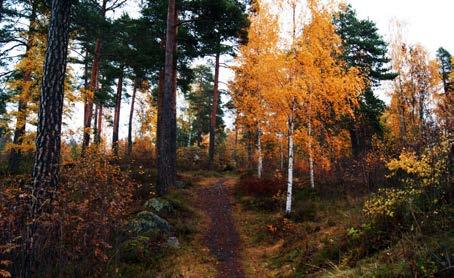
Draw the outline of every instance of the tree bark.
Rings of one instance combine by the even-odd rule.
[[[219,89],[218,91],[219,83],[219,78],[220,56],[220,52],[218,51],[215,58],[215,71],[214,80],[213,99],[211,115],[210,119],[210,123],[209,146],[209,159],[208,168],[212,171],[213,166],[215,150],[217,121],[217,117],[219,101]]]
[[[95,143],[97,142],[98,134],[98,128],[97,130],[98,122],[98,116],[97,116],[99,113],[99,104],[96,104],[94,109],[94,113],[93,130],[94,141]]]
[[[44,68],[44,74],[40,98],[40,104],[38,116],[38,120],[35,161],[33,168],[33,180],[31,212],[31,223],[29,227],[29,233],[26,242],[27,257],[24,272],[20,275],[26,277],[31,277],[34,264],[34,249],[39,248],[34,246],[34,235],[37,223],[35,222],[40,212],[50,209],[50,204],[49,200],[53,198],[59,183],[59,171],[61,140],[61,132],[64,96],[64,87],[68,49],[71,1],[63,0],[53,0],[51,8],[51,18],[50,22]]]
[[[114,119],[113,127],[112,146],[113,153],[115,157],[118,157],[119,153],[119,148],[118,144],[119,136],[119,123],[120,119],[121,103],[123,86],[124,70],[124,66],[122,65],[120,69],[121,71],[120,75],[118,80],[117,89],[115,100]]]
[[[98,144],[101,142],[102,131],[103,113],[103,108],[102,104],[99,104],[98,110],[98,114],[96,115],[94,115],[98,118],[97,121],[97,136],[95,139],[95,143]]]
[[[293,177],[293,154],[294,156],[293,149],[294,145],[293,144],[293,137],[294,123],[293,116],[290,116],[288,122],[288,167],[287,188],[287,192],[286,209],[285,211],[287,215],[291,213],[292,203],[292,197]]]
[[[128,141],[127,154],[129,157],[132,153],[133,144],[132,139],[132,127],[134,112],[135,102],[137,89],[138,85],[138,81],[137,76],[134,81],[132,99],[131,97],[131,102],[129,118],[128,127]]]
[[[9,159],[9,171],[12,173],[17,173],[19,166],[22,154],[21,147],[23,143],[23,138],[25,135],[26,129],[26,125],[28,109],[28,103],[30,96],[30,88],[25,84],[31,82],[31,72],[28,68],[24,73],[23,82],[24,85],[19,99],[18,104],[16,123],[13,140],[14,145],[11,151]],[[29,50],[33,47],[34,39],[34,30],[36,22],[37,12],[37,1],[32,1],[32,8],[28,32],[28,36],[25,54],[26,58],[29,54]],[[28,87],[27,89],[23,88]]]
[[[163,109],[162,104],[163,100],[164,86],[164,68],[161,68],[159,72],[158,88],[157,93],[157,114],[158,112],[157,118],[156,139],[156,144],[155,148],[156,155],[156,159],[158,159],[159,151],[160,147],[161,129],[161,125]]]
[[[177,154],[176,156],[177,148],[177,132],[176,109],[176,99],[177,77],[177,42],[178,24],[177,11],[175,7],[174,16],[174,25],[175,41],[173,45],[173,52],[174,54],[173,59],[172,80],[173,84],[171,98],[171,103],[170,103],[172,119],[171,124],[170,134],[171,138],[170,142],[171,152],[171,164],[173,166],[176,178],[176,166]],[[175,181],[171,184],[174,185]]]
[[[162,110],[159,127],[159,144],[157,156],[157,168],[158,172],[157,183],[157,191],[158,195],[165,195],[170,187],[175,184],[176,174],[176,152],[176,146],[174,149],[173,145],[176,145],[176,139],[171,135],[176,134],[176,121],[175,92],[174,72],[175,72],[176,26],[176,9],[175,0],[168,0],[167,28],[166,33],[165,63],[164,70],[164,89],[162,97]]]
[[[263,163],[262,151],[261,140],[261,132],[260,128],[258,129],[257,142],[258,155],[257,172],[258,178],[260,178],[262,177]]]
[[[101,52],[102,42],[100,38],[97,38],[95,47],[95,51],[92,66],[91,76],[89,85],[89,89],[87,93],[86,98],[84,110],[84,124],[83,137],[82,152],[82,156],[84,156],[86,149],[90,143],[90,130],[93,114],[94,94],[96,87],[98,76],[100,64]],[[106,10],[107,0],[103,0],[101,12],[102,17],[105,18]]]
[[[192,123],[192,118],[193,117],[189,116],[188,121],[188,136],[187,147],[190,147],[191,146],[192,134],[192,129],[191,131]]]

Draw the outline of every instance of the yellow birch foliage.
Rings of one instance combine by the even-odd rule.
[[[433,109],[431,103],[439,92],[440,76],[437,62],[429,58],[429,55],[426,49],[420,45],[410,45],[406,43],[399,37],[392,44],[392,60],[393,68],[399,75],[393,82],[390,106],[385,115],[385,121],[394,138],[395,138],[404,145],[414,146],[421,145],[424,139],[427,122],[430,120],[430,116]]]
[[[39,101],[42,81],[46,47],[47,45],[47,35],[38,32],[33,34],[30,46],[26,54],[15,66],[15,70],[18,74],[15,78],[10,80],[7,85],[9,90],[16,93],[12,100],[17,103],[21,101],[27,104],[25,110],[20,112],[16,109],[9,111],[9,115],[16,119],[25,119],[25,123],[19,123],[20,125],[27,124],[36,125],[37,121],[37,115],[39,107]],[[73,81],[73,71],[71,67],[67,68],[67,77],[65,81],[65,103],[63,111],[65,118],[70,118],[72,113],[72,109],[76,99],[72,85]],[[8,145],[8,149],[13,148],[20,149],[25,152],[34,150],[34,133],[27,133],[23,139],[22,145],[18,146],[11,144]],[[28,81],[23,77],[27,74],[29,75]],[[18,114],[23,112],[23,116]]]
[[[336,125],[342,116],[348,115],[352,118],[354,109],[358,106],[357,99],[363,87],[364,83],[359,71],[355,68],[348,68],[344,60],[339,59],[342,55],[341,40],[335,31],[335,27],[332,23],[332,14],[317,1],[309,1],[309,10],[311,14],[311,21],[304,27],[302,36],[298,39],[296,60],[298,65],[296,83],[299,93],[295,94],[299,105],[298,117],[302,122],[304,127],[299,137],[304,142],[312,141],[310,145],[316,157],[323,162],[322,166],[329,166],[329,159],[325,155],[337,156],[349,147],[349,138],[347,133]],[[309,135],[309,123],[311,128],[311,135]],[[302,144],[306,149],[309,144]]]
[[[238,66],[234,67],[236,75],[235,80],[231,84],[233,102],[238,111],[238,123],[250,131],[257,130],[259,123],[262,129],[267,125],[265,121],[270,115],[265,98],[265,92],[273,86],[274,79],[271,73],[276,65],[277,46],[279,33],[278,18],[269,12],[269,7],[261,1],[255,1],[260,8],[250,17],[251,23],[248,34],[248,43],[240,48],[240,54],[237,59]]]
[[[252,16],[248,44],[240,49],[235,80],[231,85],[235,105],[238,111],[239,122],[251,130],[256,130],[259,123],[261,129],[271,133],[264,136],[265,140],[278,140],[278,135],[286,134],[288,121],[292,120],[296,123],[295,136],[296,140],[302,143],[303,150],[308,151],[308,141],[321,163],[329,167],[329,160],[321,154],[326,153],[325,145],[329,144],[330,156],[336,156],[349,147],[348,134],[336,126],[342,116],[352,115],[357,103],[357,98],[364,85],[358,69],[349,68],[342,59],[341,41],[332,22],[332,14],[316,0],[308,2],[309,22],[302,27],[302,35],[296,37],[289,50],[283,49],[279,26],[279,18],[271,13],[267,5],[260,5],[258,12]],[[307,134],[309,122],[312,128],[312,135]]]

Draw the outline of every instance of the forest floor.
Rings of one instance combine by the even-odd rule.
[[[221,277],[401,277],[413,277],[411,261],[420,258],[424,261],[423,252],[412,250],[428,249],[427,244],[433,242],[446,242],[447,247],[453,245],[451,234],[443,232],[436,235],[414,236],[412,232],[403,235],[391,236],[382,231],[369,230],[361,212],[365,196],[330,192],[325,188],[318,190],[310,190],[303,186],[296,187],[294,193],[294,213],[288,218],[282,215],[283,196],[252,196],[239,189],[240,179],[236,174],[201,171],[179,172],[179,179],[187,185],[182,188],[175,188],[166,197],[171,203],[176,204],[176,214],[166,218],[175,229],[180,245],[177,249],[165,248],[158,252],[152,262],[140,263],[136,272],[131,264],[124,265],[132,271],[120,271],[124,274],[117,277]]]
[[[195,209],[199,218],[194,238],[199,239],[189,244],[195,249],[194,253],[198,253],[197,249],[202,248],[201,253],[205,253],[208,248],[211,259],[205,260],[205,272],[191,272],[181,273],[181,277],[217,277],[221,278],[228,277],[276,277],[280,274],[269,265],[268,258],[275,256],[282,246],[282,240],[269,244],[258,244],[256,232],[265,227],[257,227],[257,217],[261,218],[257,213],[246,210],[237,195],[236,188],[239,177],[230,175],[215,175],[198,179],[189,190],[192,194],[187,194],[187,205]],[[184,176],[193,178],[191,173]],[[190,268],[188,265],[182,268]],[[182,269],[181,265],[176,267]]]

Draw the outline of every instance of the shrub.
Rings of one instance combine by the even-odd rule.
[[[141,163],[141,165],[145,165],[148,167],[154,166],[154,162],[156,157],[155,150],[155,146],[152,141],[150,137],[146,137],[142,138],[136,138],[134,143],[133,144],[132,152],[131,157],[132,159]]]
[[[243,176],[240,180],[238,185],[239,189],[243,194],[251,196],[266,196],[271,197],[278,194],[286,189],[285,182],[281,180],[276,178],[268,179],[260,179],[256,177],[252,176]]]
[[[177,149],[177,164],[179,169],[188,170],[196,170],[205,167],[207,162],[207,155],[206,150],[196,146],[191,147],[181,147]]]
[[[399,185],[392,188],[381,189],[368,200],[364,204],[363,211],[376,226],[385,228],[389,231],[394,229],[406,231],[412,231],[433,230],[435,226],[439,229],[446,228],[448,221],[443,221],[443,218],[448,218],[448,209],[452,202],[449,191],[452,191],[452,187],[448,183],[450,173],[449,164],[450,151],[452,147],[452,141],[446,140],[428,149],[419,156],[414,153],[404,152],[400,155],[398,159],[391,160],[387,165],[390,173],[388,177],[393,183]],[[437,220],[441,223],[439,227]]]
[[[88,153],[84,159],[67,165],[62,169],[60,185],[51,203],[51,210],[39,216],[35,236],[35,261],[40,263],[36,265],[35,274],[43,276],[96,276],[101,273],[110,256],[110,250],[115,243],[115,231],[119,231],[125,224],[132,201],[132,195],[135,187],[120,170],[117,166],[110,164],[105,156],[95,153]],[[4,181],[1,188],[0,201],[0,246],[12,246],[9,253],[4,252],[3,257],[13,261],[14,267],[10,270],[15,275],[19,275],[23,256],[22,249],[23,240],[27,228],[25,223],[29,223],[29,213],[30,193],[26,185],[30,184],[32,179],[28,176],[22,177],[12,177]]]

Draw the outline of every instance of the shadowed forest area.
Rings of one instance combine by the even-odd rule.
[[[0,277],[454,277],[454,61],[448,41],[436,51],[409,39],[407,26],[396,19],[390,22],[387,34],[370,18],[362,17],[350,1],[293,0],[0,0]],[[438,26],[446,34],[450,26]]]

